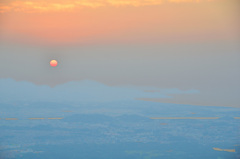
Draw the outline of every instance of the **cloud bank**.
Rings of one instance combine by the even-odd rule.
[[[146,6],[151,6],[160,5],[166,3],[181,3],[192,2],[190,3],[200,2],[213,1],[211,0],[82,0],[60,1],[56,1],[52,0],[48,1],[41,0],[33,1],[19,0],[21,1],[12,1],[5,3],[0,3],[0,12],[4,13],[5,12],[15,11],[16,12],[39,12],[60,11],[66,11],[66,10],[70,11],[86,7],[93,8],[103,7],[110,6],[118,7],[121,6],[131,6],[135,7]]]

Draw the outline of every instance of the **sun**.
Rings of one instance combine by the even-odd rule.
[[[58,64],[57,60],[52,60],[51,59],[50,64],[52,67],[56,67]]]

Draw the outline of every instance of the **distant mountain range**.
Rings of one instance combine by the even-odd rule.
[[[52,88],[46,85],[36,85],[30,82],[24,81],[16,81],[12,79],[0,79],[0,100],[4,102],[5,101],[26,101],[33,102],[31,101],[64,102],[69,102],[67,101],[75,102],[79,102],[79,101],[83,102],[94,101],[92,102],[118,101],[133,100],[137,98],[172,98],[168,95],[185,93],[184,94],[198,93],[198,90],[190,90],[184,91],[177,89],[167,89],[161,90],[158,88],[145,87],[127,86],[108,86],[98,82],[90,80],[74,81],[63,84]]]
[[[69,82],[52,88],[46,85],[36,85],[32,83],[25,81],[16,81],[12,79],[0,79],[0,100],[4,102],[5,101],[41,101],[56,102],[70,101],[74,102],[83,101],[115,101],[122,100],[120,101],[128,100],[132,100],[136,98],[147,97],[164,98],[169,97],[159,92],[146,92],[136,87],[124,87],[108,86],[98,82],[89,80],[77,81]]]

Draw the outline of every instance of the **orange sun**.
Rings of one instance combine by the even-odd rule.
[[[55,60],[51,60],[50,63],[50,64],[52,67],[56,67],[58,64],[59,63]]]

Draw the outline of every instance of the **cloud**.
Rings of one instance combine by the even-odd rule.
[[[52,0],[46,1],[41,0],[35,1],[28,1],[20,0],[18,1],[12,1],[5,3],[0,3],[0,13],[8,12],[12,11],[19,12],[40,12],[61,11],[71,11],[86,7],[91,8],[95,8],[107,6],[112,6],[116,7],[123,6],[131,6],[135,7],[146,6],[151,6],[160,5],[164,3],[168,3],[193,2],[198,2],[213,1],[211,0],[81,0],[61,1],[56,1]]]

